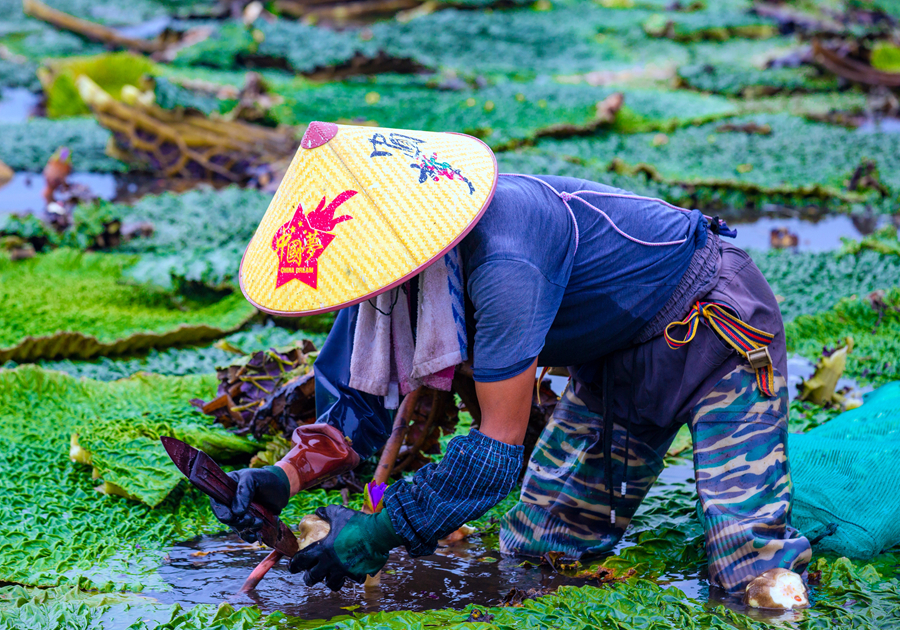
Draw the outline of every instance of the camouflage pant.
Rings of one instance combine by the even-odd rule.
[[[777,397],[769,399],[759,393],[754,372],[744,363],[723,378],[691,411],[690,426],[693,438],[696,485],[702,510],[711,583],[730,590],[742,589],[753,578],[775,566],[802,571],[812,557],[809,542],[790,526],[792,486],[786,451],[787,421],[787,396],[784,378],[776,375]],[[616,502],[616,523],[611,525],[603,440],[604,424],[601,415],[592,411],[567,388],[530,460],[519,503],[502,519],[501,550],[510,553],[538,555],[557,550],[577,557],[611,551],[664,466],[663,457],[678,427],[663,428],[628,438],[627,487],[623,497],[620,491],[625,475],[626,429],[614,423],[612,443],[612,473]]]

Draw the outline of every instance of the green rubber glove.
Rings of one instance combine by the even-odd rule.
[[[388,513],[384,511],[372,515],[359,512],[337,505],[332,505],[316,510],[316,515],[330,523],[330,531],[326,537],[295,554],[290,563],[290,573],[304,572],[304,581],[308,586],[324,581],[332,591],[339,590],[347,577],[357,583],[363,583],[367,575],[374,575],[385,565],[390,551],[404,542],[395,532]]]

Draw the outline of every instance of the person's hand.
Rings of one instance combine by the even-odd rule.
[[[249,512],[248,507],[251,502],[260,504],[277,516],[287,504],[290,498],[290,485],[286,473],[276,466],[269,466],[262,468],[247,468],[226,474],[238,483],[236,494],[231,505],[225,505],[210,498],[210,503],[214,514],[219,521],[232,527],[245,542],[253,543],[257,541],[257,535],[263,524],[262,520]]]
[[[322,581],[333,591],[340,590],[347,577],[357,583],[363,583],[367,575],[373,575],[380,571],[387,561],[390,550],[404,543],[396,533],[386,510],[375,514],[366,514],[337,505],[332,505],[317,509],[316,515],[330,523],[330,530],[326,537],[295,554],[290,563],[290,573],[304,572],[303,577],[307,587]]]

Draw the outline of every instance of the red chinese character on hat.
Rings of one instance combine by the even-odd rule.
[[[271,246],[278,258],[276,289],[292,280],[297,279],[315,289],[317,285],[318,258],[334,239],[335,235],[331,233],[337,224],[353,218],[349,215],[334,216],[335,209],[357,194],[357,191],[347,190],[338,195],[332,202],[325,206],[326,197],[323,197],[316,209],[307,215],[303,211],[302,204],[298,206],[292,219],[277,230],[272,240]]]

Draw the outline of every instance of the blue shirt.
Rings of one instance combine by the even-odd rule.
[[[568,201],[573,214],[549,187],[531,179],[501,174],[493,199],[481,219],[459,245],[471,309],[468,331],[476,381],[487,382],[502,380],[523,372],[537,356],[540,365],[567,366],[589,363],[627,345],[669,300],[689,266],[693,254],[707,243],[707,223],[699,210],[681,211],[656,200],[634,197],[633,193],[576,178],[543,176],[539,178],[561,192],[592,191],[633,196],[629,198],[583,195],[584,199],[607,214],[620,230],[638,240],[654,243],[684,241],[674,245],[652,246],[636,243],[621,235],[601,213],[575,198]],[[576,251],[576,221],[579,241]]]

